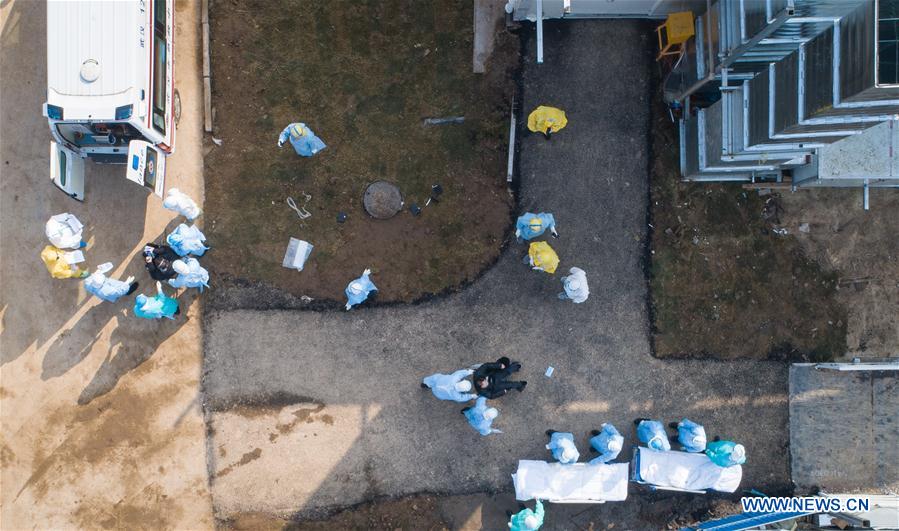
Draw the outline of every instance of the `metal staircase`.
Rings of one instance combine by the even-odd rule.
[[[864,133],[870,128],[897,118],[899,111],[899,75],[896,22],[899,18],[899,0],[718,0],[696,19],[696,35],[666,81],[666,100],[680,102],[685,110],[680,122],[681,172],[686,181],[783,181],[787,175],[793,186],[899,186],[899,173],[894,175],[892,160],[887,161],[879,175],[857,175],[847,180],[845,171],[838,177],[817,169],[821,159],[828,156],[827,146]],[[892,145],[889,149],[875,150],[880,156],[892,158]],[[879,133],[870,142],[883,142],[884,135]]]

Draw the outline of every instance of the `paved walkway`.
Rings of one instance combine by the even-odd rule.
[[[417,492],[458,493],[510,488],[517,459],[546,459],[544,429],[572,430],[586,456],[587,432],[605,421],[615,422],[633,444],[631,420],[644,415],[670,420],[688,416],[705,424],[711,436],[718,434],[744,442],[749,454],[743,486],[781,486],[788,483],[787,370],[783,364],[760,362],[659,361],[650,356],[646,283],[641,266],[646,235],[651,38],[648,26],[627,20],[547,23],[545,65],[534,65],[533,38],[525,59],[523,108],[550,103],[568,111],[569,126],[550,141],[526,135],[521,148],[521,210],[555,212],[561,237],[550,241],[564,260],[560,269],[578,265],[589,273],[591,298],[581,306],[556,300],[560,278],[529,270],[519,262],[526,246],[513,244],[496,265],[466,291],[441,300],[414,306],[354,310],[349,313],[319,313],[296,311],[224,311],[208,315],[204,383],[212,423],[213,499],[219,517],[243,510],[309,516],[378,496]],[[505,433],[482,439],[465,424],[455,404],[437,401],[418,388],[419,378],[437,370],[445,372],[504,354],[523,362],[522,377],[531,382],[523,394],[514,393],[496,402],[501,413],[495,425]],[[557,368],[551,380],[542,375],[548,364]],[[232,407],[239,404],[269,404],[269,408]]]
[[[790,367],[790,390],[791,476],[800,493],[819,489],[829,492],[869,492],[895,493],[899,490],[899,425],[899,374],[895,371],[852,371],[818,370],[811,364],[796,364]]]
[[[144,244],[173,227],[174,214],[163,209],[160,200],[124,178],[125,167],[86,164],[86,200],[83,204],[67,197],[48,181],[50,131],[40,111],[46,92],[46,1],[17,0],[0,2],[0,94],[0,214],[0,384],[0,399],[2,488],[0,492],[0,529],[208,529],[214,527],[205,460],[205,428],[198,398],[202,348],[199,309],[195,295],[181,297],[183,313],[177,321],[143,321],[131,315],[132,296],[114,305],[86,295],[80,281],[51,279],[38,255],[47,242],[42,229],[50,215],[68,211],[80,217],[90,244],[84,253],[91,268],[105,261],[114,262],[116,278],[135,275],[144,294],[154,291],[139,254]],[[166,183],[202,198],[202,86],[200,82],[199,2],[178,2],[176,10],[176,86],[184,105],[177,133],[177,151],[168,161]]]

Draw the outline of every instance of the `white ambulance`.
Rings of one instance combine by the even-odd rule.
[[[42,111],[48,119],[53,139],[51,143],[50,174],[52,182],[74,199],[84,201],[85,157],[97,163],[126,164],[126,179],[147,187],[161,197],[164,190],[165,157],[173,152],[175,134],[173,61],[174,11],[173,0],[47,0],[47,44],[48,76],[47,99]]]

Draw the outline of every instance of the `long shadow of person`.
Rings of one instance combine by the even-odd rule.
[[[109,343],[109,352],[92,379],[82,391],[78,399],[78,405],[84,405],[114,389],[121,377],[140,366],[154,354],[159,346],[180,329],[188,320],[187,316],[189,308],[198,298],[199,293],[194,289],[185,289],[177,296],[180,312],[173,320],[163,318],[153,320],[138,318],[133,313],[133,307],[128,309],[122,323],[112,332]]]
[[[71,328],[62,332],[47,351],[43,359],[41,377],[44,381],[61,376],[84,360],[91,351],[94,344],[100,339],[103,330],[109,322],[116,318],[120,321],[126,314],[126,308],[133,297],[124,297],[116,303],[103,303],[93,307]],[[90,330],[88,339],[84,339],[83,333]],[[77,327],[79,333],[73,333]]]

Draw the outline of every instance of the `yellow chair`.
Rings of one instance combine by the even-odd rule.
[[[670,13],[665,22],[656,28],[660,51],[657,57],[657,61],[665,56],[672,55],[680,55],[684,49],[684,43],[695,34],[693,14],[689,11]]]

